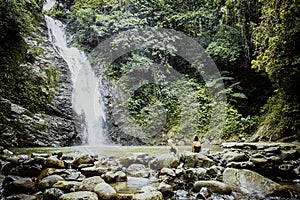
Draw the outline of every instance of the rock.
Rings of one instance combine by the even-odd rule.
[[[38,158],[36,157],[48,158],[49,156],[49,154],[45,153],[44,154],[36,153],[32,153],[31,156],[31,158]]]
[[[73,192],[61,195],[59,198],[59,200],[86,200],[84,199],[89,200],[98,200],[98,197],[96,193],[88,191],[76,191],[78,192]]]
[[[227,163],[232,162],[234,162],[247,161],[248,159],[245,154],[246,153],[241,152],[237,153],[239,152],[232,151],[228,151],[224,153],[222,158],[223,162]]]
[[[94,191],[95,186],[100,183],[105,183],[105,181],[99,176],[93,176],[95,177],[91,177],[87,178],[84,180],[82,182],[76,189],[76,190],[85,191]]]
[[[115,174],[116,178],[116,182],[120,182],[127,181],[127,174],[121,171],[117,171]]]
[[[38,165],[30,166],[32,165],[20,165],[15,168],[15,170],[17,175],[24,177],[35,177],[39,176],[42,170],[42,166]]]
[[[101,176],[104,180],[105,182],[110,183],[116,182],[116,174],[113,172],[107,172]]]
[[[218,181],[198,181],[194,183],[193,190],[195,192],[200,192],[201,188],[205,187],[208,188],[209,191],[213,193],[224,194],[228,195],[232,193],[232,190],[229,185],[226,184]]]
[[[82,164],[94,164],[94,159],[89,155],[82,155],[84,156],[77,157],[73,162],[73,164],[78,166]]]
[[[150,176],[150,170],[146,168],[143,164],[133,164],[129,166],[127,170],[127,174],[130,176],[137,177],[141,177],[146,178]]]
[[[174,194],[173,187],[170,185],[163,182],[161,182],[158,187],[158,192],[159,190],[162,194],[164,199],[168,199],[174,196]]]
[[[52,168],[65,168],[65,165],[63,161],[58,159],[56,156],[52,156],[48,158],[47,157],[45,167]]]
[[[42,179],[39,184],[39,188],[44,189],[46,189],[52,187],[52,185],[58,182],[58,181],[62,181],[64,180],[61,176],[57,175],[51,175],[49,176],[48,176]]]
[[[204,155],[200,153],[184,152],[186,153],[182,153],[180,157],[180,161],[184,163],[184,167],[189,168],[195,168],[199,167],[208,168],[216,164],[215,163],[212,159],[211,159]]]
[[[228,184],[234,191],[242,192],[242,193],[250,195],[255,195],[261,198],[272,195],[273,194],[280,190],[280,185],[277,183],[255,172],[249,170],[243,169],[226,168],[224,172],[223,173],[223,179],[224,183]]]
[[[41,198],[35,195],[22,194],[18,194],[16,195],[12,195],[5,198],[7,200],[38,200]]]
[[[167,175],[173,177],[177,176],[176,175],[174,171],[172,169],[164,167],[164,168],[161,169],[160,174],[163,175]]]
[[[9,176],[5,178],[3,182],[4,182],[4,191],[5,195],[17,194],[26,193],[30,193],[32,194],[36,189],[35,184],[31,178],[25,178]]]
[[[264,166],[268,164],[268,160],[264,158],[250,158],[250,162],[251,162],[256,166],[261,166],[259,167]]]
[[[81,184],[80,182],[74,181],[59,181],[52,185],[53,188],[56,188],[61,189],[65,191],[69,191],[74,190],[74,189],[79,187]]]
[[[109,185],[110,184],[104,183],[100,183],[95,186],[94,190],[98,195],[100,199],[107,200],[116,200],[118,199],[118,195],[114,188]]]
[[[286,150],[288,151],[282,150],[280,156],[281,159],[285,160],[289,160],[298,159],[299,157],[299,152],[298,154],[297,150]]]
[[[174,155],[170,154],[164,154],[157,156],[157,157],[150,161],[150,168],[155,170],[159,170],[163,168],[164,167],[176,168],[179,164],[179,161]]]
[[[163,200],[163,196],[162,193],[158,191],[154,188],[150,186],[144,186],[142,189],[142,193],[136,194],[134,194],[133,200]]]
[[[215,177],[221,173],[217,166],[216,167],[215,165],[207,169],[206,173],[211,176],[214,177]]]
[[[43,200],[58,200],[60,196],[64,194],[64,191],[60,189],[56,188],[49,188],[51,189],[46,189],[43,193]]]
[[[98,176],[100,176],[106,173],[107,171],[107,169],[106,168],[96,167],[92,166],[94,167],[88,167],[80,169],[81,173],[87,177]]]
[[[255,166],[252,162],[248,161],[246,162],[231,162],[226,165],[227,168],[235,168],[244,169],[242,168],[247,169],[251,169],[255,167]]]

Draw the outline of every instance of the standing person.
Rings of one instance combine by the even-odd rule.
[[[192,152],[197,153],[199,153],[201,150],[201,143],[199,141],[199,137],[196,135],[194,138],[193,142],[192,143]]]
[[[177,155],[178,151],[177,147],[173,144],[171,139],[169,139],[168,142],[168,146],[170,146],[170,150],[169,148],[170,153],[174,153],[174,155]]]

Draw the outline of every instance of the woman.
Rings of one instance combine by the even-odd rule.
[[[197,135],[194,137],[194,139],[192,145],[192,152],[197,153],[199,153],[201,150],[201,142],[200,144],[199,139]]]

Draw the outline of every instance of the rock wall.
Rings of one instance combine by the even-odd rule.
[[[44,20],[42,20],[34,33],[35,37],[29,36],[25,37],[24,39],[29,46],[38,48],[42,50],[41,54],[36,55],[34,63],[23,63],[20,67],[28,67],[32,73],[31,76],[38,77],[57,84],[48,90],[54,89],[52,97],[49,93],[49,100],[45,101],[45,110],[40,112],[31,111],[26,108],[14,103],[10,101],[10,96],[0,98],[0,110],[2,115],[0,122],[0,145],[7,147],[49,146],[68,146],[77,143],[81,143],[81,138],[77,135],[75,125],[75,119],[72,107],[72,85],[70,72],[66,63],[58,55],[48,39],[47,29]],[[45,68],[45,66],[52,66],[51,70]],[[57,79],[54,81],[50,79]]]

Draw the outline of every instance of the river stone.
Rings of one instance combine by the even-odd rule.
[[[158,187],[158,192],[159,190],[162,194],[164,198],[164,199],[168,199],[174,196],[174,194],[173,187],[171,185],[164,183],[166,182],[161,182]]]
[[[49,176],[48,176],[42,179],[39,184],[39,188],[44,189],[52,187],[52,185],[59,181],[63,181],[64,180],[61,176],[57,175],[51,175]]]
[[[7,176],[4,180],[4,191],[6,195],[15,194],[28,193],[32,193],[36,190],[35,185],[32,179],[30,178],[26,178]]]
[[[27,177],[38,177],[42,171],[42,166],[40,165],[34,165],[32,166],[27,164],[25,165],[20,165],[16,167],[15,168],[16,174],[20,175],[18,176]]]
[[[34,195],[22,194],[15,194],[17,195],[12,195],[5,198],[5,200],[38,200],[41,198],[39,197]]]
[[[282,150],[280,156],[281,159],[286,160],[290,160],[299,158],[299,152],[298,154],[297,150],[286,150],[288,151]]]
[[[161,169],[160,174],[162,175],[166,175],[174,177],[176,176],[176,174],[172,169],[164,167],[164,168]]]
[[[254,195],[256,195],[263,198],[267,196],[271,195],[279,190],[280,190],[280,185],[277,183],[255,172],[249,170],[243,169],[226,168],[224,172],[223,173],[223,179],[224,183],[228,184],[233,190],[247,194]]]
[[[198,181],[194,183],[193,190],[195,192],[200,192],[201,188],[205,187],[208,188],[209,191],[213,193],[224,194],[228,195],[232,193],[232,191],[229,185],[226,184],[218,181]]]
[[[52,156],[48,158],[47,157],[45,167],[52,168],[65,168],[65,165],[63,161],[58,159],[56,156]]]
[[[107,172],[101,176],[105,182],[110,183],[116,182],[116,178],[117,176],[114,172],[108,171],[110,172]]]
[[[83,179],[82,183],[75,189],[82,191],[94,191],[95,186],[100,183],[104,183],[105,181],[99,176],[95,176],[93,177],[86,178],[84,181]]]
[[[46,189],[43,193],[43,200],[58,200],[60,196],[64,194],[64,191],[60,189],[56,188],[49,188],[51,189]]]
[[[106,173],[107,171],[107,169],[102,167],[96,167],[92,166],[94,167],[88,167],[80,169],[81,173],[87,177],[98,176],[100,176]]]
[[[163,168],[164,167],[177,168],[177,167],[179,164],[179,160],[172,154],[164,154],[157,156],[157,157],[150,161],[150,168],[155,170],[159,170]]]
[[[81,184],[81,182],[73,181],[59,181],[52,185],[53,188],[58,188],[63,190],[67,190],[70,191],[76,189],[74,188],[78,188]]]
[[[134,194],[133,200],[163,200],[163,196],[161,192],[157,191],[154,187],[148,186],[144,186],[142,189],[142,193]]]
[[[76,158],[73,162],[73,164],[78,166],[82,164],[94,164],[94,159],[89,155],[82,155],[84,156],[80,156]]]
[[[59,200],[98,200],[97,194],[93,192],[87,191],[76,191],[78,192],[73,192],[61,195],[59,198]]]
[[[252,162],[248,161],[244,162],[231,162],[226,165],[227,168],[235,168],[244,169],[242,168],[247,169],[253,169],[255,166]]]
[[[95,186],[94,190],[98,195],[100,199],[107,200],[116,200],[118,199],[118,195],[114,188],[108,184],[106,183],[100,183]]]
[[[137,177],[141,177],[146,178],[150,176],[150,170],[146,168],[143,164],[133,164],[129,166],[127,170],[127,174],[130,176]]]
[[[180,161],[184,163],[184,167],[188,168],[192,168],[199,167],[208,168],[216,164],[215,163],[212,159],[211,159],[204,155],[200,153],[186,152],[185,152],[181,154]]]
[[[247,161],[248,159],[245,154],[245,153],[242,152],[228,151],[224,153],[222,159],[225,163],[234,162]]]
[[[117,171],[115,174],[116,178],[116,182],[120,182],[127,181],[127,174],[122,171]]]

